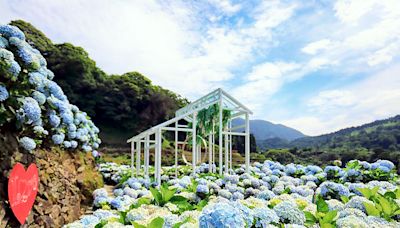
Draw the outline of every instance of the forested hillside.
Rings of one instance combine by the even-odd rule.
[[[290,142],[286,140],[274,138],[257,142],[259,147],[265,150],[276,151],[273,149],[291,149],[285,151],[290,153],[298,158],[318,161],[323,162],[339,159],[346,161],[353,159],[359,159],[371,161],[378,159],[388,159],[398,164],[400,160],[400,115],[383,120],[376,121],[361,126],[348,128],[332,133],[314,137],[304,137]]]
[[[53,79],[60,85],[71,102],[75,104],[82,110],[88,113],[93,119],[96,125],[100,127],[103,145],[112,144],[124,145],[126,138],[165,120],[174,115],[175,110],[187,103],[187,100],[174,93],[159,86],[153,85],[151,81],[145,76],[137,72],[129,72],[122,75],[108,75],[98,67],[83,48],[67,43],[55,44],[40,31],[30,24],[23,21],[20,20],[11,22],[11,24],[17,26],[26,34],[26,38],[29,43],[40,51],[47,60],[48,67],[57,76]]]

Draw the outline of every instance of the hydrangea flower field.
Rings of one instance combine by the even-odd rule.
[[[151,178],[130,177],[130,167],[113,163],[102,163],[99,168],[105,180],[115,185],[112,196],[104,189],[98,189],[93,192],[94,202],[94,214],[84,216],[79,220],[64,227],[227,227],[386,227],[400,227],[400,190],[395,167],[391,161],[381,160],[371,163],[356,160],[348,162],[345,167],[335,166],[320,167],[313,165],[306,166],[293,164],[283,165],[277,162],[267,160],[263,163],[254,162],[248,175],[243,166],[231,171],[229,175],[221,176],[208,172],[208,165],[204,164],[196,169],[196,174],[193,176],[189,167],[179,167],[179,177],[175,179],[175,169],[170,167],[163,167],[162,184],[158,188]]]
[[[59,85],[53,81],[54,73],[47,69],[47,63],[45,59],[38,50],[32,47],[25,39],[25,35],[19,28],[9,25],[0,25],[0,73],[2,77],[0,79],[0,99],[1,103],[0,112],[0,126],[2,127],[7,125],[16,126],[19,133],[19,143],[22,148],[31,151],[43,144],[47,146],[57,145],[65,149],[75,149],[80,148],[86,151],[93,151],[94,155],[98,154],[96,150],[101,142],[98,136],[99,130],[93,123],[85,112],[80,111],[78,107],[70,103]]]

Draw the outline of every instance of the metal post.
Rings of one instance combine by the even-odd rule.
[[[157,182],[160,187],[161,183],[161,159],[162,141],[161,129],[159,128],[157,132],[158,135],[157,150],[156,149],[157,153],[158,160],[157,167]]]
[[[225,134],[225,140],[224,138],[225,142],[225,174],[228,174],[229,164],[229,155],[228,136],[229,135]]]
[[[178,174],[177,170],[178,168],[178,132],[179,131],[175,130],[175,178],[177,178]],[[178,122],[179,121],[175,122],[175,128],[178,128]]]
[[[158,150],[159,138],[160,136],[158,130],[155,135],[155,141],[156,141],[154,150],[155,152],[154,151],[155,163],[154,168],[155,172],[154,175],[155,175],[154,177],[157,182],[158,180],[158,161],[159,163],[158,154]]]
[[[145,158],[144,156],[145,162],[144,160],[145,166],[145,176],[148,177],[149,175],[149,145],[150,147],[149,142],[149,135],[146,135],[145,142],[145,150],[144,154]]]
[[[215,173],[216,171],[216,165],[214,168],[215,162],[215,150],[214,152],[215,146],[214,148],[215,142],[215,134],[214,130],[215,126],[213,121],[212,137],[212,163],[213,167],[212,168],[212,172]]]
[[[208,159],[209,161],[209,173],[213,172],[212,171],[212,134],[210,134],[208,135],[209,153]]]
[[[133,141],[131,141],[131,174],[133,177],[134,171],[134,158],[135,146],[135,142]]]
[[[137,143],[136,164],[136,174],[138,177],[140,173],[141,159],[141,141],[139,138],[139,141]]]
[[[229,137],[229,148],[230,160],[229,164],[230,162],[230,169],[232,169],[232,134],[230,134]],[[232,127],[232,120],[230,120],[229,128],[231,129]],[[229,131],[232,132],[232,130]]]
[[[249,117],[249,113],[246,113],[245,116],[246,127],[245,132],[246,133],[245,138],[245,159],[246,173],[249,173],[250,157],[250,130]]]
[[[222,136],[223,138],[222,131],[223,131],[222,126],[222,98],[220,98],[219,105],[219,174],[222,175],[223,170],[223,165],[222,163],[223,157],[222,155],[223,147]]]
[[[192,129],[192,162],[192,171],[193,175],[195,175],[196,157],[196,140],[197,138],[196,133],[197,117],[197,113],[195,113],[193,114]]]

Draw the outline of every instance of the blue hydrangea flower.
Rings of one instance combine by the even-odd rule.
[[[32,72],[28,74],[29,79],[28,80],[29,83],[34,86],[37,90],[42,91],[44,91],[45,83],[45,76],[41,74],[38,72]]]
[[[254,216],[256,223],[255,222],[255,227],[267,227],[269,223],[270,224],[273,223],[278,224],[279,222],[279,218],[275,211],[266,207],[264,208],[258,208],[254,209]]]
[[[93,150],[92,149],[91,147],[87,145],[83,145],[82,148],[85,152],[89,152]]]
[[[283,223],[291,223],[295,224],[302,225],[305,223],[306,219],[304,213],[299,209],[298,208],[296,204],[290,201],[285,201],[276,205],[273,209]]]
[[[70,148],[71,146],[71,142],[69,141],[65,141],[64,140],[63,145],[65,148]]]
[[[55,145],[59,145],[62,144],[65,138],[65,135],[62,133],[58,133],[60,134],[55,134],[52,136],[52,140]]]
[[[36,91],[35,90],[32,94],[33,99],[34,99],[41,105],[43,105],[46,101],[46,97],[43,93]]]
[[[8,40],[0,36],[0,48],[4,48],[4,49],[8,47],[9,45]]]
[[[12,37],[15,37],[21,40],[25,40],[25,36],[23,32],[17,27],[12,25],[0,25],[0,34],[4,37],[8,39]]]
[[[99,188],[99,189],[94,190],[92,194],[94,198],[101,197],[107,197],[108,195],[107,190],[103,188]]]
[[[55,111],[53,111],[49,113],[49,117],[48,117],[50,125],[54,128],[58,127],[60,125],[61,121],[60,117],[58,117]]]
[[[285,173],[288,175],[294,175],[292,174],[296,173],[297,170],[295,165],[294,164],[290,164],[288,165],[287,165],[285,169]]]
[[[103,205],[108,204],[110,200],[109,199],[109,198],[104,196],[100,196],[95,198],[94,197],[93,205],[96,207],[101,207]]]
[[[73,132],[77,130],[77,129],[76,125],[71,123],[71,124],[68,125],[68,130],[69,132]]]
[[[207,185],[198,185],[196,191],[198,193],[207,194],[209,193],[209,189]]]
[[[40,60],[37,53],[34,52],[32,47],[27,43],[25,41],[15,37],[11,37],[9,40],[10,45],[17,47],[17,51],[18,55],[24,64],[31,68],[31,69],[36,70],[40,68]]]
[[[61,117],[63,121],[63,123],[67,124],[68,125],[73,123],[73,113],[70,111],[65,111],[61,113]]]
[[[108,210],[99,209],[93,212],[94,217],[95,216],[101,220],[107,220],[111,218],[119,218],[119,214],[118,216],[115,212]]]
[[[95,142],[95,144],[94,142],[92,146],[94,149],[98,149],[99,148],[99,144]]]
[[[308,175],[312,175],[323,171],[319,166],[313,165],[308,165],[305,169],[306,174]]]
[[[199,218],[199,223],[200,227],[215,228],[223,227],[230,228],[241,227],[245,227],[245,220],[240,210],[227,203],[215,203],[217,204],[208,205],[204,208]]]
[[[47,85],[51,95],[52,95],[58,99],[62,101],[66,100],[65,97],[64,93],[61,88],[58,84],[52,81],[50,81]]]
[[[6,88],[7,87],[5,87],[2,85],[0,85],[0,102],[2,102],[9,98],[9,94]]]
[[[339,199],[340,199],[340,196],[349,196],[350,194],[350,193],[349,189],[345,186],[339,183],[332,182],[328,181],[326,181],[321,184],[318,189],[320,194],[326,199],[332,198]]]
[[[41,134],[46,135],[48,135],[48,131],[46,130],[41,126],[35,126],[33,129],[35,133],[41,135]]]
[[[27,150],[30,151],[36,148],[36,144],[34,140],[28,137],[24,137],[20,139],[19,142],[22,147]]]
[[[354,196],[345,204],[345,208],[355,208],[360,210],[366,213],[366,209],[365,208],[364,203],[368,203],[372,205],[374,205],[374,203],[366,198],[361,196]]]
[[[134,199],[138,197],[138,192],[135,190],[129,187],[125,187],[123,191],[125,196],[126,195],[127,195]]]
[[[77,134],[77,132],[75,131],[69,131],[68,134],[68,138],[71,139],[75,139]]]
[[[97,150],[93,150],[92,152],[92,156],[96,158],[100,156],[99,152]]]
[[[387,173],[389,173],[391,171],[387,166],[383,166],[382,165],[378,166],[378,168],[379,169],[384,172]]]
[[[23,102],[22,109],[28,119],[28,124],[32,123],[40,119],[41,117],[41,110],[39,105],[37,101],[34,99],[30,97],[26,97],[21,101]]]
[[[362,193],[357,189],[360,188],[365,188],[365,184],[363,183],[352,183],[348,185],[349,191],[357,195],[362,196]]]
[[[124,195],[124,191],[121,189],[115,189],[113,192],[115,196],[120,196]]]
[[[232,195],[232,200],[240,200],[244,199],[244,197],[243,193],[239,192],[234,192]]]
[[[393,164],[394,163],[388,160],[377,160],[379,161],[374,162],[380,165],[378,166],[383,166],[389,168],[387,169],[391,170],[395,168],[395,165]]]
[[[72,140],[70,141],[71,143],[71,148],[77,148],[78,144],[76,141]]]
[[[119,197],[117,197],[115,198],[110,201],[110,205],[114,208],[118,210],[118,209],[122,208],[124,204],[121,198]]]
[[[99,218],[93,215],[87,215],[83,216],[80,220],[81,223],[86,226],[93,225],[95,225],[100,222]]]
[[[273,194],[275,193],[269,190],[263,190],[265,191],[261,191],[257,196],[257,198],[267,200],[269,200],[275,197],[277,195]]]
[[[8,71],[12,76],[11,80],[16,81],[18,76],[21,71],[21,67],[20,66],[16,61],[12,60],[11,62],[10,60],[10,65],[8,69]]]
[[[164,217],[164,221],[163,228],[173,228],[175,224],[180,222],[182,221],[180,221],[178,216],[174,214],[169,214],[171,215],[167,215]]]
[[[220,196],[224,198],[229,199],[232,197],[232,193],[227,190],[223,189],[219,191],[218,194]]]
[[[247,227],[251,227],[252,223],[253,225],[254,218],[253,211],[249,208],[238,201],[233,202],[229,203],[234,207],[238,209],[239,209],[242,214],[246,224],[247,224]]]

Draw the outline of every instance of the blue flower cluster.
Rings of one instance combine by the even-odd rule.
[[[101,142],[98,136],[99,130],[85,113],[81,111],[74,105],[70,104],[67,98],[58,84],[52,80],[54,75],[51,71],[47,69],[47,63],[39,51],[26,42],[24,33],[19,28],[9,25],[0,25],[0,71],[6,79],[14,82],[17,81],[21,84],[25,84],[29,86],[29,91],[25,88],[14,97],[9,91],[18,90],[18,87],[14,88],[7,88],[4,84],[0,83],[0,101],[6,105],[13,105],[12,109],[16,110],[15,119],[9,120],[15,122],[21,129],[21,135],[25,135],[20,140],[21,147],[28,150],[32,150],[43,141],[50,142],[61,147],[74,149],[79,147],[85,151],[93,151],[93,155],[99,155],[96,150]],[[6,103],[10,100],[17,100],[18,106],[15,108],[15,102]],[[0,112],[7,112],[8,109],[2,109]],[[26,94],[27,91],[29,93],[21,98],[21,94]],[[10,85],[15,85],[15,83],[10,83]]]
[[[240,209],[236,208],[233,204],[229,203],[217,203],[215,204],[209,205],[204,208],[199,218],[199,223],[200,227],[217,228],[221,227],[232,228],[241,227],[245,227],[246,223],[244,215]]]

